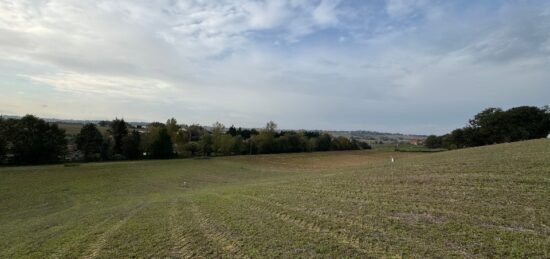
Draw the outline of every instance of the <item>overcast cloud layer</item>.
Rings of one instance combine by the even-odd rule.
[[[116,116],[139,121],[163,121],[173,116],[183,123],[211,124],[215,121],[249,127],[259,127],[269,120],[277,121],[280,128],[335,129],[359,129],[413,133],[443,133],[465,124],[469,118],[484,108],[550,104],[550,5],[548,1],[461,1],[393,0],[389,1],[285,0],[260,1],[244,0],[135,1],[61,0],[12,1],[0,0],[0,114],[34,114],[45,117],[85,119],[111,119]]]

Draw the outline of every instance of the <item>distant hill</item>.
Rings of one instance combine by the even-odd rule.
[[[103,121],[110,121],[108,120],[89,120],[69,119],[68,119],[46,118],[40,117],[42,119],[48,122],[63,124],[68,124],[83,125],[89,123],[98,124]],[[139,125],[142,126],[148,125],[151,122],[137,122],[127,121],[130,125],[137,126]],[[8,118],[18,119],[22,117],[23,116],[7,115],[0,115],[0,117],[4,118]]]
[[[412,142],[422,142],[428,136],[424,135],[407,134],[397,133],[387,133],[372,131],[329,131],[327,132],[335,136],[342,136],[356,139],[362,141],[374,144],[375,143],[389,143]]]

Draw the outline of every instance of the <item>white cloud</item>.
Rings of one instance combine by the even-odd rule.
[[[340,0],[323,0],[315,9],[313,12],[313,16],[316,22],[321,25],[334,24],[338,23],[337,11],[336,10],[337,7],[340,2]]]
[[[164,81],[146,78],[140,78],[136,77],[132,78],[100,75],[94,74],[83,74],[71,72],[61,72],[49,75],[21,75],[33,81],[54,87],[56,90],[84,94],[95,94],[100,95],[122,97],[127,97],[146,100],[153,99],[160,96],[166,96],[168,92],[174,88],[172,84]]]
[[[62,0],[40,1],[0,1],[0,91],[24,104],[38,103],[47,105],[49,111],[79,118],[86,110],[78,106],[96,104],[126,113],[133,118],[156,119],[183,114],[181,119],[208,124],[216,120],[248,126],[260,126],[269,119],[278,120],[282,127],[364,128],[395,131],[430,130],[440,124],[440,133],[462,124],[472,113],[487,106],[503,106],[524,103],[537,105],[550,96],[540,89],[550,78],[544,73],[549,65],[550,5],[495,4],[496,6],[465,8],[466,3],[420,0],[403,1],[391,0],[381,7],[369,1],[310,0],[130,1],[76,1]],[[74,100],[70,109],[64,108],[64,98]],[[457,107],[468,102],[467,111],[459,113]],[[109,109],[104,108],[101,117],[110,118]],[[15,111],[27,105],[8,105]],[[59,98],[43,98],[44,91]],[[8,107],[7,102],[0,100],[0,105]],[[130,108],[117,104],[122,100]],[[136,101],[147,105],[132,106]]]

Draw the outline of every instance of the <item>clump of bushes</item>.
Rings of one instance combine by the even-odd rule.
[[[74,136],[69,136],[54,123],[49,123],[30,114],[20,119],[0,119],[0,162],[16,164],[34,164],[53,163],[65,161],[95,161],[149,159],[166,159],[178,157],[198,157],[299,152],[370,149],[367,143],[343,137],[334,137],[327,133],[315,131],[278,131],[276,123],[270,122],[261,130],[230,127],[227,129],[222,123],[216,123],[209,129],[198,125],[179,125],[175,119],[171,119],[164,123],[155,122],[144,127],[130,125],[122,119],[116,119],[110,122],[104,121],[100,122],[100,126],[109,128],[106,132],[101,132],[96,124],[90,123],[83,126],[78,134]]]
[[[487,145],[492,144],[534,139],[547,137],[550,132],[550,107],[547,106],[540,108],[529,106],[522,106],[509,109],[505,111],[499,108],[488,108],[474,116],[469,122],[468,126],[453,130],[451,133],[440,136],[431,135],[425,141],[425,145],[430,148],[440,148],[453,149]]]

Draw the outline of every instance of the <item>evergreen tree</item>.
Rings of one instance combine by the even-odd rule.
[[[78,150],[80,150],[84,156],[84,159],[88,161],[95,161],[101,159],[102,150],[104,141],[103,137],[101,133],[94,124],[89,123],[85,125],[81,128],[80,133],[76,137],[76,143]]]
[[[133,130],[128,136],[124,137],[123,142],[122,148],[123,154],[127,159],[138,159],[142,157],[142,151],[140,147],[141,140],[141,136],[140,133],[135,130]]]
[[[0,164],[3,162],[6,156],[7,152],[7,146],[8,142],[7,141],[8,123],[1,117],[0,118]]]
[[[109,132],[111,135],[113,139],[114,143],[113,150],[115,154],[122,154],[123,152],[122,150],[123,140],[128,134],[128,130],[127,123],[123,120],[125,119],[120,119],[120,120],[117,118],[111,122]]]
[[[151,158],[156,159],[166,159],[174,157],[173,151],[173,147],[170,135],[168,133],[166,127],[161,127],[156,137],[149,148],[149,154]]]
[[[228,130],[227,133],[228,134],[234,137],[238,135],[237,129],[232,125]]]

